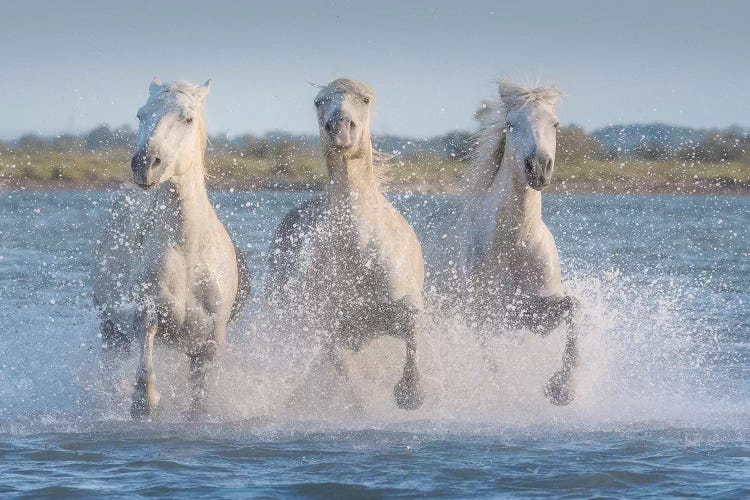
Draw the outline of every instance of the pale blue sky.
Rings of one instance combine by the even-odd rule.
[[[537,0],[532,2],[452,1],[275,1],[271,2],[207,1],[76,1],[10,0],[0,5],[0,110],[0,137],[12,137],[28,131],[51,133],[86,130],[100,123],[134,125],[136,109],[145,101],[149,80],[156,75],[163,79],[213,80],[208,110],[210,131],[234,134],[281,129],[304,133],[317,130],[311,102],[316,92],[305,80],[323,83],[344,75],[369,83],[378,93],[375,132],[426,136],[473,127],[472,114],[481,100],[494,94],[493,80],[504,75],[526,82],[557,83],[565,95],[559,110],[563,123],[579,123],[589,130],[608,124],[658,121],[699,127],[750,126],[750,27],[750,2],[742,0],[706,1],[687,0],[587,1]]]

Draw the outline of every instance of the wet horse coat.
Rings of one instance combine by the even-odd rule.
[[[397,405],[405,410],[421,407],[423,398],[416,361],[416,340],[423,303],[422,295],[424,276],[421,248],[412,228],[398,211],[383,196],[377,184],[369,127],[374,94],[366,85],[341,78],[323,88],[315,100],[321,139],[330,179],[327,192],[289,213],[277,228],[271,254],[270,292],[276,302],[297,308],[298,313],[330,333],[326,352],[345,377],[338,355],[338,348],[359,349],[376,335],[386,334],[405,339],[406,355],[403,376],[393,391]]]
[[[177,344],[189,355],[193,394],[191,406],[192,413],[204,411],[206,376],[217,350],[225,345],[227,324],[241,309],[248,296],[249,283],[247,270],[226,229],[216,215],[206,192],[203,156],[206,144],[204,108],[209,85],[197,86],[184,82],[161,84],[155,81],[151,86],[149,100],[139,111],[138,149],[132,159],[133,179],[143,190],[126,192],[114,205],[111,219],[95,249],[94,298],[101,320],[106,363],[112,362],[118,348],[125,348],[134,335],[139,341],[140,361],[131,410],[133,418],[148,416],[158,408],[159,403],[153,354],[155,340],[159,338]]]
[[[563,405],[570,403],[574,397],[573,376],[577,358],[577,300],[562,293],[559,255],[552,235],[542,219],[541,192],[550,182],[555,162],[556,130],[559,124],[554,108],[559,94],[554,88],[527,89],[508,82],[500,82],[499,99],[484,103],[478,114],[481,126],[478,138],[478,152],[468,176],[470,193],[474,194],[461,218],[463,248],[459,260],[459,274],[466,278],[468,289],[475,299],[476,312],[486,318],[492,318],[511,328],[525,327],[544,336],[563,322],[567,327],[567,338],[563,356],[563,366],[544,387],[545,394],[554,404]]]

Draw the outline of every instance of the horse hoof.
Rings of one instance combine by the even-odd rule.
[[[424,393],[418,384],[408,383],[402,380],[398,383],[394,389],[394,393],[397,406],[402,409],[407,410],[415,410],[421,407],[424,401]]]
[[[551,403],[557,406],[565,406],[571,403],[575,397],[575,392],[570,381],[565,381],[560,373],[556,373],[545,386],[544,391],[545,396],[549,399]]]
[[[160,398],[157,392],[153,390],[148,395],[141,391],[138,391],[134,397],[131,406],[131,417],[135,420],[142,420],[154,416],[158,411]]]

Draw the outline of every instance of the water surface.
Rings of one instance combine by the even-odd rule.
[[[476,341],[476,326],[433,307],[418,349],[428,399],[418,412],[397,410],[390,391],[400,375],[404,344],[385,338],[346,358],[353,383],[325,399],[318,391],[331,381],[324,369],[316,373],[317,346],[297,341],[288,326],[264,313],[261,293],[270,234],[284,213],[307,195],[284,193],[212,193],[212,197],[236,242],[248,253],[253,274],[254,301],[229,332],[230,346],[209,398],[211,413],[205,422],[185,422],[186,364],[183,355],[160,348],[157,358],[163,409],[157,422],[131,422],[127,417],[136,361],[114,368],[99,366],[99,345],[88,277],[91,250],[112,192],[0,192],[0,492],[4,495],[61,496],[111,495],[244,497],[253,496],[494,496],[500,494],[591,496],[664,496],[713,495],[738,498],[750,494],[750,312],[750,198],[710,196],[545,196],[545,217],[560,249],[566,290],[580,298],[585,313],[577,398],[568,408],[551,407],[540,392],[544,382],[560,363],[562,335],[544,339],[516,332],[491,338],[487,352],[501,364],[500,373],[490,372]],[[422,238],[430,271],[441,267],[435,251],[459,199],[450,196],[392,196]],[[441,291],[428,286],[431,305],[441,297]],[[352,400],[362,400],[362,412],[351,411]]]

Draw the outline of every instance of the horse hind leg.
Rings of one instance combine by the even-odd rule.
[[[572,402],[575,397],[575,391],[573,383],[573,375],[578,362],[578,316],[580,308],[578,301],[570,296],[565,296],[556,305],[559,315],[558,323],[564,320],[566,324],[566,341],[563,354],[561,369],[554,373],[544,388],[544,393],[551,403],[558,406],[565,406]]]

